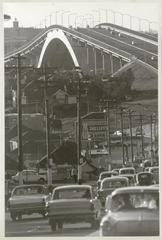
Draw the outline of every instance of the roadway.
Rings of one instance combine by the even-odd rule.
[[[14,222],[11,221],[10,217],[9,212],[6,212],[5,217],[5,237],[19,237],[44,236],[60,236],[64,237],[69,236],[99,236],[99,230],[97,229],[92,229],[90,224],[88,223],[65,224],[64,223],[63,230],[57,230],[54,232],[51,231],[50,226],[48,223],[48,218],[43,218],[41,215],[37,214],[27,215],[23,215],[23,216],[22,220],[18,220]]]
[[[103,29],[93,29],[83,28],[79,28],[78,31],[86,36],[86,35],[90,37],[95,40],[108,45],[112,48],[116,49],[116,53],[119,50],[126,54],[126,53],[131,55],[129,56],[134,56],[140,60],[146,63],[155,68],[157,68],[157,65],[158,49],[156,45],[128,36],[126,34],[119,37],[117,33],[113,32],[112,34],[111,31]],[[134,41],[135,45],[132,45],[132,41]],[[154,57],[154,60],[152,60],[152,57]]]

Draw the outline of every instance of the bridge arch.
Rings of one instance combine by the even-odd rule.
[[[61,41],[65,46],[69,52],[69,53],[71,57],[75,67],[79,67],[79,64],[75,54],[71,45],[69,41],[62,30],[60,29],[55,29],[51,31],[47,34],[47,37],[45,41],[39,58],[37,67],[40,68],[42,64],[45,53],[47,49],[47,48],[51,42],[55,39],[57,39]]]

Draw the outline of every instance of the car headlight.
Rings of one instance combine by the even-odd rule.
[[[101,221],[100,226],[100,235],[103,236],[107,236],[110,232],[112,229],[112,227],[109,221],[105,220],[106,221]]]

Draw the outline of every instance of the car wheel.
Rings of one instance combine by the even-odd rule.
[[[54,221],[51,225],[51,229],[52,231],[56,231],[56,223]]]
[[[45,179],[44,178],[40,178],[39,181],[40,184],[44,184],[45,183]]]
[[[22,220],[22,214],[18,214],[18,220]]]
[[[17,214],[15,213],[11,213],[10,216],[12,220],[12,221],[16,221]]]
[[[99,223],[96,219],[91,222],[91,226],[93,229],[97,229],[99,227]]]
[[[60,222],[58,224],[58,229],[62,230],[63,228],[63,224],[64,223]]]

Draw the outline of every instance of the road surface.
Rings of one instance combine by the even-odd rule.
[[[48,223],[48,218],[42,218],[42,216],[38,214],[29,215],[24,215],[22,219],[23,220],[18,220],[14,222],[11,221],[8,211],[5,215],[5,237],[21,237],[42,236],[91,236],[99,236],[99,232],[98,229],[92,229],[90,224],[86,223],[66,224],[64,224],[63,229],[62,231],[58,230],[54,232],[52,232]]]

